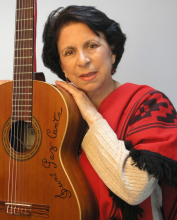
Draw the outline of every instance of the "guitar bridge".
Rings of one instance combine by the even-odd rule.
[[[49,217],[49,207],[48,205],[32,204],[25,204],[9,202],[0,201],[0,211],[6,212],[8,214],[14,215],[31,216],[45,217]]]
[[[30,205],[23,204],[13,203],[7,203],[9,202],[5,203],[6,208],[7,212],[6,210],[7,214],[21,215],[30,216],[31,216],[31,205],[32,207],[31,203]]]

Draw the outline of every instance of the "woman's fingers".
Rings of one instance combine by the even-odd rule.
[[[78,89],[73,85],[62,81],[56,81],[56,85],[60,86],[66,90],[71,94],[74,96],[75,95],[79,94],[80,90]]]
[[[77,105],[80,110],[81,113],[83,117],[87,122],[90,127],[96,120],[98,120],[102,118],[102,117],[100,113],[97,110],[93,104],[90,100],[88,96],[82,91],[76,88],[74,85],[59,81],[56,81],[56,85],[60,86],[65,89],[72,95],[75,100]]]
[[[93,106],[92,102],[90,100],[86,94],[82,91],[76,88],[74,85],[70,84],[64,82],[56,81],[56,85],[60,86],[66,90],[72,95],[76,102],[79,108],[81,108],[80,110],[86,106],[84,105],[89,105]]]

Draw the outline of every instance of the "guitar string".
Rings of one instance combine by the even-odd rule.
[[[26,162],[25,162],[22,160],[21,162],[23,166],[22,165],[22,170],[23,176],[22,174],[23,179],[22,188],[21,194],[22,196],[22,204],[25,203],[26,199],[26,195],[25,190],[26,182],[24,181],[26,178],[24,179],[25,175],[26,177],[25,168]],[[23,87],[22,91],[25,91],[24,99],[26,99],[26,93],[27,93],[25,84],[26,80],[25,79],[26,67],[25,65],[24,68],[24,70],[22,75],[23,77]],[[23,133],[24,137],[23,142],[24,143],[22,147],[23,148],[23,152],[25,153],[26,137],[26,128],[25,117],[24,120],[24,135]],[[25,9],[21,11],[25,14],[22,17],[26,19],[27,18],[26,9]],[[26,0],[24,4],[23,3],[22,8],[27,8],[27,1],[29,0]],[[22,31],[23,35],[23,39],[27,38],[25,32],[26,31]],[[26,57],[24,56],[26,56],[25,49],[23,49],[23,53],[21,57]],[[26,48],[26,41],[23,41],[23,48]],[[22,61],[23,65],[27,64],[26,63],[23,58],[22,58],[23,62]],[[24,25],[23,29],[26,29],[26,24],[24,20],[25,25]],[[26,101],[22,102],[26,105]],[[26,115],[26,112],[24,112],[24,115]],[[26,215],[26,211],[25,209],[25,213]]]
[[[22,182],[20,181],[21,179],[18,181],[21,183],[21,187],[19,188],[23,189],[21,191],[22,200],[21,198],[22,204],[25,202],[25,191],[24,189],[26,184],[24,180],[25,175],[24,171],[25,169],[25,165],[23,160],[19,162],[22,164],[21,170],[22,168],[22,174],[21,176],[23,177],[23,181]],[[21,75],[22,77],[22,86],[23,96],[22,94],[23,99],[26,99],[26,95],[25,82],[25,76],[26,68],[24,60],[26,59],[20,58],[22,59],[23,71]],[[26,127],[25,118],[26,117],[22,118],[22,122],[24,119],[24,136],[22,150],[25,154],[25,149],[26,139],[25,141]],[[23,15],[22,18],[25,19],[23,18],[27,19],[26,15],[27,1],[29,0],[25,0],[23,5],[23,2],[21,7],[26,9],[22,10]],[[26,39],[25,31],[22,31],[22,39]],[[26,41],[22,41],[23,43],[23,48],[26,48]],[[21,54],[21,57],[25,57],[25,49],[23,49],[23,54]],[[23,22],[25,23],[21,29],[26,29],[26,21]],[[23,111],[24,115],[23,113],[22,115],[26,116],[26,112]],[[26,105],[26,101],[22,101],[22,103]],[[21,211],[22,213],[22,210]],[[25,213],[26,215],[26,212]]]
[[[23,138],[23,132],[25,132],[25,127],[23,127],[24,124],[22,115],[23,116],[24,115],[23,110],[23,103],[24,89],[24,64],[23,53],[24,43],[23,39],[25,38],[23,30],[25,21],[22,20],[27,17],[25,17],[23,8],[25,8],[24,2],[26,2],[26,0],[21,0],[20,10],[21,14],[21,18],[19,18],[23,21],[21,21],[20,30],[21,37],[19,38],[21,39],[20,44],[20,62],[21,66],[20,75],[20,86],[21,90],[20,95],[20,102],[19,100],[20,106],[20,110],[21,108],[20,114],[21,118],[20,123],[21,124],[20,128],[20,141],[21,139],[20,148],[20,155],[23,154],[24,139]],[[21,179],[24,177],[23,170],[24,170],[23,165],[23,161],[19,160],[19,172],[18,189],[19,187],[18,194],[18,201],[22,204],[23,204],[24,190],[24,181]],[[22,95],[21,93],[22,91]],[[21,211],[22,213],[22,210]]]
[[[29,84],[31,83],[28,79],[31,78],[32,70],[31,72],[30,66],[25,66],[23,67],[24,71],[23,72],[27,78],[27,80],[24,80],[25,77],[23,77],[23,90],[21,91],[25,91],[26,95],[25,94],[26,99],[24,103],[29,106],[30,106],[31,102],[30,97],[31,89],[28,87],[32,86]],[[33,0],[27,0],[25,2],[25,5],[22,6],[22,8],[25,8],[24,13],[26,13],[22,17],[27,19],[29,20],[26,20],[27,24],[27,29],[31,29],[32,29],[31,25],[31,21],[28,19],[34,17],[33,16],[33,10],[31,9],[32,3]],[[26,201],[27,185],[27,164],[28,166],[26,159],[23,163],[22,161],[23,166],[22,173],[23,171],[23,175],[21,176],[25,177],[23,180],[22,188],[22,193],[21,191],[22,197],[22,201]],[[25,123],[24,142],[23,148],[24,152],[27,151],[28,151],[29,138],[29,134],[28,130],[29,130],[28,122]],[[31,41],[30,41],[26,40],[28,41],[23,41],[23,48],[32,48]],[[31,38],[29,30],[26,31],[28,32],[21,32],[24,33],[23,39],[29,39]],[[29,10],[29,18],[27,15],[27,7],[30,5]],[[23,61],[27,59],[22,59],[23,66],[24,64],[28,64],[28,62],[25,62]],[[21,57],[27,56],[26,53],[23,53]],[[25,115],[30,116],[28,115],[30,114],[25,112]],[[25,216],[26,214],[26,208],[25,210]],[[23,52],[26,50],[24,49],[22,50],[24,50]],[[30,53],[32,52],[31,50]],[[27,3],[27,1],[29,2]],[[25,27],[26,29],[26,26]],[[31,57],[31,54],[30,55]]]
[[[15,190],[15,202],[18,203],[19,203],[21,194],[23,194],[19,192],[22,190],[21,185],[21,175],[22,177],[21,170],[20,161],[19,159],[19,163],[17,159],[18,153],[19,151],[19,157],[21,153],[22,137],[22,107],[21,103],[22,104],[21,100],[22,96],[21,91],[22,93],[23,88],[21,76],[22,70],[22,65],[23,65],[22,61],[20,57],[22,56],[22,50],[21,50],[23,47],[22,43],[23,35],[22,31],[23,21],[22,22],[23,14],[23,10],[21,10],[23,6],[21,4],[21,0],[19,0],[18,3],[19,3],[18,8],[18,27],[17,32],[18,38],[17,36],[18,42],[18,48],[17,46],[18,56],[16,57],[17,63],[17,71],[16,73],[17,77],[17,81],[18,87],[17,85],[18,96],[17,103],[17,115],[18,113],[17,122],[17,138],[16,157],[16,171]],[[18,214],[19,212],[19,205],[18,207]]]
[[[23,7],[23,1],[24,0],[20,0],[19,3],[18,18],[18,32],[17,30],[18,35],[17,40],[18,38],[18,55],[16,59],[17,59],[17,73],[16,71],[17,79],[18,94],[17,105],[17,113],[18,115],[17,120],[18,118],[17,125],[17,135],[18,142],[17,140],[16,155],[16,170],[15,189],[15,202],[20,203],[18,202],[22,203],[23,199],[23,188],[22,179],[23,175],[22,171],[23,169],[21,161],[18,162],[17,158],[18,154],[18,152],[20,156],[22,154],[23,142],[23,128],[24,130],[23,123],[23,116],[22,118],[23,112],[23,106],[22,108],[23,100],[23,75],[23,68],[24,63],[22,58],[23,52],[22,48],[24,48],[23,44],[23,37],[24,39],[23,32],[23,22],[22,20],[24,15],[23,14],[23,10],[21,10]],[[19,211],[19,205],[18,207],[18,213]],[[22,5],[21,2],[21,1],[22,1]]]
[[[21,160],[17,161],[18,151],[20,157],[23,153],[24,137],[25,127],[23,119],[23,105],[24,87],[23,74],[25,71],[24,61],[22,57],[23,57],[24,49],[24,43],[23,39],[26,37],[24,37],[23,28],[24,24],[23,23],[23,18],[25,18],[24,12],[23,8],[25,8],[25,5],[23,4],[25,0],[20,0],[19,3],[19,13],[18,21],[19,19],[18,34],[19,50],[17,59],[18,61],[17,66],[18,64],[18,69],[17,73],[18,79],[18,87],[19,91],[18,102],[18,127],[17,125],[18,130],[17,133],[19,136],[18,144],[16,152],[16,176],[15,187],[17,194],[17,198],[14,200],[18,203],[22,203],[23,205],[23,199],[24,193],[23,191],[24,181],[22,181],[22,177],[24,177],[23,173],[24,167],[23,169],[23,164]],[[18,213],[19,211],[20,210],[18,206]]]
[[[24,15],[24,12],[23,7],[25,7],[25,5],[23,5],[24,1],[27,1],[25,0],[20,0],[20,20],[21,20],[19,30],[19,35],[21,40],[19,41],[20,43],[20,54],[19,52],[20,58],[19,57],[20,63],[20,68],[19,75],[20,75],[19,79],[20,89],[19,101],[20,107],[19,105],[20,111],[19,110],[20,118],[20,138],[21,142],[19,143],[20,145],[20,150],[19,148],[20,156],[23,152],[23,140],[24,142],[22,135],[23,131],[21,130],[25,129],[23,127],[23,110],[22,112],[23,106],[23,102],[22,100],[24,95],[23,94],[23,89],[24,84],[23,79],[24,65],[22,57],[22,52],[24,47],[24,43],[23,38],[24,40],[23,27],[24,26],[23,22],[25,23],[25,21],[23,21]],[[19,167],[18,184],[18,200],[22,205],[23,203],[23,188],[24,182],[22,181],[22,177],[24,176],[22,172],[23,170],[23,165],[21,160],[19,160]]]
[[[25,160],[23,169],[24,175],[23,175],[25,178],[25,183],[22,185],[26,188],[24,190],[26,193],[22,193],[24,194],[24,201],[26,201],[26,197],[27,190],[26,186],[27,188],[27,161]],[[28,141],[28,121],[26,125],[25,123],[25,127],[27,124],[27,127],[24,134],[25,135],[24,138],[24,147],[25,147],[24,151],[27,151]],[[25,90],[26,94],[25,97],[27,97],[27,101],[26,99],[25,104],[29,105],[28,100],[29,96],[28,92],[29,94],[28,84],[28,80],[25,80],[25,88],[26,86]],[[26,34],[24,38],[30,39],[29,38],[29,31],[27,31],[27,37]],[[29,48],[28,41],[25,44],[25,48]],[[27,10],[25,10],[26,14],[25,13],[25,17],[27,20],[30,16],[28,18],[27,14]],[[25,71],[23,72],[29,72],[28,69],[30,67],[25,67]],[[25,9],[26,7],[27,9],[29,5],[28,5],[26,1]],[[27,21],[28,23],[27,27],[29,30],[29,21]],[[27,75],[27,79],[29,78],[28,75],[29,74],[24,74]],[[24,55],[25,56],[27,56],[25,52]],[[26,214],[26,208],[25,210],[25,216]],[[26,26],[25,24],[25,28],[26,30]],[[27,114],[25,113],[25,115],[29,115]],[[27,61],[26,63],[28,63]]]
[[[14,88],[17,87],[16,75],[15,74],[16,70],[15,63],[16,65],[15,59],[15,55],[14,57],[14,75],[13,86],[13,90],[12,107],[13,105],[12,109],[11,126],[11,138],[9,139],[13,140],[13,144],[11,140],[11,142],[12,146],[10,146],[10,154],[9,171],[9,180],[8,189],[11,193],[11,196],[8,192],[8,201],[10,200],[11,204],[13,202],[13,198],[14,182],[14,150],[12,155],[12,152],[11,147],[13,146],[15,146],[15,128],[16,126],[14,125],[16,116],[16,102],[17,98],[16,96],[16,92]],[[15,41],[15,47],[18,46],[17,43],[19,41]],[[15,39],[17,38],[17,34],[15,32]],[[16,11],[16,19],[17,21],[17,10]],[[12,207],[11,205],[11,213],[13,212]],[[17,25],[15,21],[15,23],[16,27]],[[17,5],[16,4],[16,9],[17,9]],[[12,163],[11,165],[11,161],[12,159]],[[11,185],[11,189],[10,187]]]
[[[16,141],[15,136],[15,134],[18,134],[19,122],[17,119],[21,119],[19,117],[20,111],[20,92],[17,96],[16,92],[21,90],[19,89],[22,83],[22,88],[23,86],[23,82],[20,77],[20,81],[19,79],[18,81],[19,77],[17,74],[21,72],[23,68],[19,66],[18,65],[19,64],[21,64],[21,60],[19,61],[18,57],[22,57],[22,54],[25,54],[21,52],[23,50],[17,50],[16,49],[15,53],[17,60],[16,64],[17,64],[17,66],[14,66],[14,73],[16,73],[13,82],[13,89],[12,108],[12,115],[13,121],[11,119],[11,129],[10,142],[14,147],[16,150],[16,166],[15,183],[15,187],[14,184],[14,159],[11,150],[11,146],[10,149],[9,168],[8,190],[8,200],[9,202],[11,198],[11,204],[13,201],[13,196],[15,199],[16,202],[17,198],[16,200],[17,175],[18,173],[17,168],[18,170],[17,162],[17,156],[19,148],[19,145],[15,146]],[[19,47],[20,44],[21,48],[25,48],[22,44],[22,42],[20,41],[15,41],[16,48],[20,48]],[[15,34],[15,39],[20,39],[20,32],[18,31]],[[16,12],[16,20],[23,16],[20,14]],[[18,30],[20,29],[20,22],[16,22],[16,31],[18,27]],[[16,131],[16,127],[15,125],[12,130],[12,126],[14,122],[15,123],[16,120],[17,122],[17,133]],[[13,159],[12,166],[11,168],[11,158]],[[13,195],[13,191],[15,191],[15,196],[14,196]],[[12,141],[12,137],[14,137],[13,140],[13,144]],[[23,26],[22,23],[21,21],[21,26]],[[10,184],[11,186],[11,191],[10,190]],[[15,57],[14,59],[14,64],[15,62]],[[18,188],[20,189],[21,187],[19,186]],[[20,120],[22,123],[22,117],[21,120]],[[17,14],[19,15],[17,18]],[[10,195],[10,191],[11,193],[11,197]],[[19,2],[18,2],[19,4],[21,3]],[[15,151],[14,149],[13,153]],[[19,52],[19,51],[20,51],[20,55]],[[20,76],[22,75],[21,73]],[[28,84],[29,86],[29,81]],[[28,130],[27,132],[28,135]],[[21,148],[20,151],[21,153]],[[20,185],[20,180],[19,183]],[[15,90],[15,94],[14,92]],[[28,125],[27,128],[28,129]]]
[[[20,60],[21,65],[20,78],[21,90],[22,94],[21,97],[22,99],[20,103],[22,105],[21,108],[21,116],[26,116],[26,109],[25,105],[27,105],[28,104],[26,100],[28,98],[27,95],[27,88],[26,84],[27,80],[25,76],[26,76],[27,68],[26,63],[27,65],[26,58],[26,48],[28,48],[28,42],[23,39],[28,39],[28,30],[26,35],[26,31],[26,23],[28,23],[28,20],[23,20],[21,23],[21,29],[20,27],[21,32],[21,36],[22,42],[21,40]],[[26,186],[27,182],[25,182],[26,178],[26,161],[23,161],[23,159],[19,161],[19,174],[20,172],[19,179],[19,193],[20,203],[23,204],[26,200]],[[22,144],[20,146],[20,154],[25,154],[27,141],[26,142],[26,137],[28,134],[28,122],[26,122],[26,118],[25,117],[21,117],[21,128],[20,139],[22,140]],[[29,0],[24,0],[23,2],[22,0],[21,11],[21,19],[28,19],[26,9],[27,11],[28,6],[27,1]],[[24,214],[22,208],[21,213],[26,215],[26,208]],[[23,127],[23,132],[22,130]]]
[[[18,144],[19,124],[19,90],[18,92],[19,84],[18,77],[17,73],[19,72],[19,68],[20,68],[18,65],[19,60],[18,59],[19,53],[18,51],[17,59],[15,59],[17,67],[15,73],[16,76],[15,79],[17,87],[15,97],[16,95],[15,101],[16,99],[15,106],[15,118],[14,123],[16,123],[16,126],[14,128],[14,139],[15,141],[13,146],[15,147],[14,152],[13,163],[15,163],[15,168],[13,165],[13,169],[12,171],[14,176],[15,173],[15,179],[12,184],[13,184],[14,192],[13,191],[12,192],[12,201],[10,202],[17,202],[16,194],[16,190],[17,174],[17,160],[15,160],[17,156],[17,152],[19,148]],[[17,33],[16,34],[16,48],[18,48],[20,47],[20,43],[19,38],[20,40],[20,34],[18,30],[19,30],[20,26],[20,22],[17,21],[21,18],[20,17],[17,9],[17,13],[16,20],[17,18],[16,29]],[[18,3],[17,7],[20,8],[20,0],[18,2]],[[13,192],[14,193],[14,197],[13,194]],[[15,213],[15,208],[14,211]]]
[[[20,89],[21,91],[20,78],[21,74],[17,74],[21,72],[21,60],[19,58],[21,55],[21,50],[16,50],[18,51],[18,55],[16,59],[17,67],[16,77],[17,79],[17,89],[18,93],[17,104],[17,111],[16,115],[18,115],[17,118],[17,138],[16,155],[16,171],[15,188],[15,202],[18,203],[19,198],[19,194],[17,190],[17,180],[18,181],[20,185],[20,182],[20,172],[18,172],[17,153],[19,150],[20,152],[20,142],[21,138],[19,134],[20,132],[21,134],[20,123],[20,114],[21,116],[20,108],[21,110],[19,103],[20,105],[20,95],[21,97]],[[20,21],[22,17],[21,12],[21,10],[18,10],[18,16],[17,20],[20,20],[18,21],[17,22],[17,37],[18,41],[17,49],[21,49],[21,32],[19,31],[21,28],[22,22]],[[20,5],[21,0],[19,0],[18,3],[18,9],[21,9],[21,3]],[[19,184],[18,186],[20,190],[20,186]],[[19,211],[19,208],[18,209]]]
[[[15,142],[14,144],[15,139],[12,139],[13,135],[12,132],[14,133],[13,129],[12,129],[14,117],[15,117],[14,115],[15,109],[14,111],[15,106],[14,102],[15,98],[14,99],[15,94],[14,87],[16,86],[15,77],[15,57],[13,62],[14,64],[14,68],[13,83],[12,104],[11,121],[11,131],[9,141],[10,142],[9,145],[9,170],[8,185],[8,189],[7,202],[12,202],[12,194],[13,188],[12,184],[13,180],[12,167],[10,166],[13,166],[12,150],[11,145],[14,146]],[[15,19],[17,19],[17,3],[16,6],[16,14]],[[16,32],[15,34],[15,40],[16,38]],[[15,51],[14,53],[14,58],[15,56]],[[9,211],[7,207],[7,212]],[[16,21],[15,24],[16,26]],[[12,142],[13,140],[13,144]],[[16,42],[15,43],[16,45]]]
[[[32,94],[29,93],[32,93],[32,88],[34,87],[31,87],[33,81],[29,81],[29,80],[27,82],[28,93],[28,97],[27,102],[29,106],[30,104],[30,108],[31,112],[27,115],[30,115],[31,117],[28,117],[31,119],[30,122],[31,124],[30,129],[32,129],[32,103],[31,99],[32,101]],[[28,5],[29,7],[29,17],[27,18],[33,18],[34,2],[34,0],[30,0],[30,4]],[[30,66],[26,69],[28,69],[28,79],[30,79],[32,79],[32,73],[33,75],[32,66]],[[28,132],[28,126],[27,128],[27,146],[28,144],[30,148],[32,146],[30,146],[31,144],[29,138],[31,138],[30,134]],[[28,20],[28,25],[29,29],[32,29],[33,31],[33,24],[32,26],[33,19],[31,23],[31,20]],[[28,39],[33,39],[33,34],[32,36],[31,32],[34,32],[30,30],[26,33],[28,33]],[[32,48],[33,48],[32,41],[27,41],[28,43],[28,48]],[[32,55],[33,50],[31,49],[30,52],[30,57],[29,59],[31,62],[28,63],[32,64]],[[26,161],[26,172],[27,170],[27,165],[28,165]],[[27,182],[27,172],[26,174],[26,184]],[[28,147],[27,150],[28,152]],[[26,189],[27,192],[27,187]],[[27,186],[27,184],[25,185]]]

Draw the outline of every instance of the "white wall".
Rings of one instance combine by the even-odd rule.
[[[147,84],[155,88],[164,92],[171,100],[174,104],[175,108],[177,108],[177,41],[177,0],[104,0],[67,0],[63,1],[51,0],[37,0],[38,6],[37,40],[37,71],[44,72],[48,83],[54,84],[56,76],[44,67],[41,59],[42,41],[42,35],[44,24],[50,12],[55,9],[61,6],[66,6],[71,4],[82,5],[92,5],[103,11],[111,18],[119,22],[123,31],[127,36],[127,40],[125,53],[114,78],[123,83],[126,82],[131,82],[141,84]],[[12,79],[13,70],[14,38],[15,16],[15,0],[8,0],[4,1],[0,0],[0,63],[0,79]]]

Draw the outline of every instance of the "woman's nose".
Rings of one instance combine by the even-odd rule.
[[[87,53],[83,51],[79,51],[78,54],[78,58],[77,63],[79,66],[83,66],[87,65],[90,61],[90,59]]]

